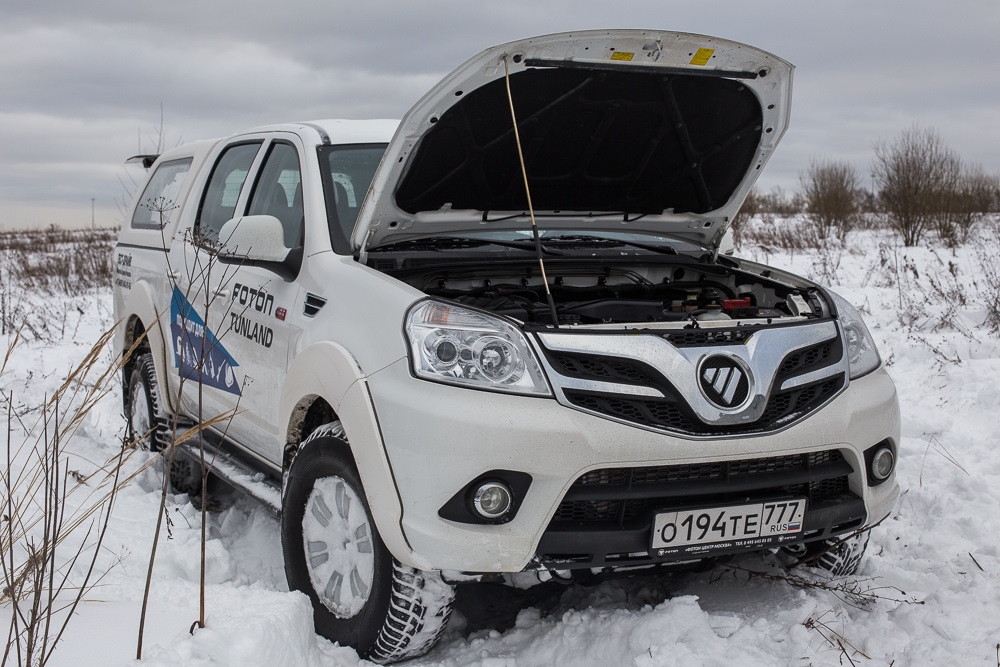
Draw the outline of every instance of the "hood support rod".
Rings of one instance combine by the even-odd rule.
[[[553,327],[559,329],[558,315],[545,270],[542,247],[535,218],[523,153],[513,101],[510,84],[508,60],[506,54],[502,58],[504,63],[506,88],[512,119],[515,138],[528,205],[536,254],[540,267]]]

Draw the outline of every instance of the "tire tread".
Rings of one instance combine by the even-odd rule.
[[[813,563],[815,567],[826,571],[834,577],[843,577],[853,575],[858,571],[868,545],[869,537],[869,531],[863,532],[843,538],[833,538],[823,543],[824,549]]]
[[[421,572],[404,565],[393,558],[393,572],[392,595],[385,624],[381,630],[368,657],[380,664],[418,657],[424,654],[437,643],[445,629],[450,616],[454,590],[442,581],[439,585],[428,577],[439,575]]]
[[[151,438],[151,450],[158,451],[165,449],[170,443],[170,439],[168,419],[163,405],[156,379],[154,362],[151,353],[145,352],[136,357],[133,369],[133,374],[138,373],[140,378],[140,383],[148,387],[148,391],[153,420]],[[125,391],[132,391],[131,377]],[[130,432],[129,439],[134,439],[137,435]],[[131,402],[131,397],[129,397],[129,405]]]

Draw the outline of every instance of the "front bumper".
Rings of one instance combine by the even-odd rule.
[[[517,396],[453,387],[412,378],[404,359],[368,377],[385,446],[402,504],[401,530],[412,552],[394,554],[402,561],[419,568],[483,573],[522,571],[538,556],[543,564],[554,567],[608,566],[658,561],[657,555],[635,553],[649,547],[651,523],[605,533],[598,529],[577,531],[569,543],[546,531],[568,491],[581,475],[598,469],[670,466],[778,457],[838,450],[850,468],[846,484],[858,501],[835,516],[807,513],[806,530],[811,540],[877,521],[889,513],[899,492],[895,477],[873,488],[866,481],[863,451],[884,440],[899,443],[900,417],[895,387],[883,368],[855,381],[830,403],[789,428],[776,433],[705,440],[655,433],[570,409],[552,399]],[[513,521],[498,525],[463,523],[442,518],[438,511],[471,481],[490,470],[508,470],[530,474],[531,483]],[[551,549],[572,544],[571,553],[588,557],[569,564]]]

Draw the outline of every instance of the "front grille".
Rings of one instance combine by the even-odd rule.
[[[740,328],[738,329],[687,329],[662,335],[663,337],[676,347],[694,347],[718,345],[744,344],[754,333],[753,329]]]
[[[790,352],[779,361],[773,380],[773,390],[760,417],[753,421],[727,425],[707,424],[697,416],[667,377],[655,367],[635,358],[617,357],[544,349],[546,359],[557,375],[579,380],[600,383],[613,383],[653,388],[664,396],[656,398],[623,393],[610,393],[589,389],[567,388],[562,391],[566,402],[574,407],[647,428],[697,436],[728,435],[761,433],[780,429],[802,418],[828,401],[846,386],[846,374],[833,366],[842,360],[843,348],[840,336]],[[685,330],[662,336],[675,346],[698,346],[731,345],[745,342],[754,331],[745,329]],[[787,380],[825,368],[831,369],[828,376],[808,384],[780,390]]]
[[[779,367],[778,374],[778,379],[784,379],[823,367],[839,361],[842,350],[839,339],[833,339],[793,352],[787,356]]]
[[[555,513],[552,526],[558,527],[560,523],[606,523],[624,527],[637,520],[648,521],[655,511],[696,506],[709,506],[779,497],[806,497],[810,507],[827,502],[849,492],[848,475],[853,471],[838,449],[822,452],[755,459],[667,466],[603,469],[588,472],[576,480]]]
[[[780,428],[797,420],[821,405],[842,389],[845,378],[842,372],[833,378],[773,393],[762,416],[752,423],[733,425],[714,425],[706,424],[697,418],[683,402],[669,396],[664,399],[631,397],[578,390],[564,390],[565,394],[570,403],[583,409],[647,427],[694,435],[725,435],[764,432]]]
[[[758,424],[772,426],[780,426],[791,422],[806,414],[840,391],[844,384],[844,373],[837,377],[773,394]]]
[[[652,366],[630,359],[580,354],[564,353],[551,356],[550,360],[557,371],[565,376],[583,379],[650,386],[662,385],[662,376]]]

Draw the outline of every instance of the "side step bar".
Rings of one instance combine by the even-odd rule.
[[[210,472],[241,493],[263,505],[279,516],[281,512],[281,483],[221,448],[207,431],[204,444],[206,465],[210,466]],[[201,457],[196,437],[176,446],[176,453],[188,458],[195,464],[196,468],[200,467]]]

